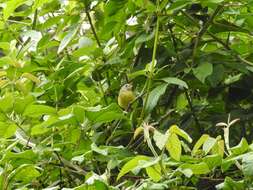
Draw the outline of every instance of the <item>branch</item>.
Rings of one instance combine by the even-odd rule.
[[[193,65],[194,65],[195,59],[196,54],[198,45],[200,40],[201,40],[201,38],[207,30],[212,22],[213,22],[214,19],[223,8],[223,5],[218,5],[214,12],[208,20],[204,24],[198,33],[196,38],[195,41],[193,50],[192,61]]]
[[[210,36],[217,42],[223,46],[226,50],[228,50],[232,51],[232,54],[230,55],[234,56],[235,59],[239,61],[248,65],[253,66],[253,63],[241,57],[241,55],[238,55],[237,52],[236,52],[230,48],[230,46],[221,39],[220,39],[212,33],[210,31],[206,31],[206,33]],[[197,27],[200,27],[197,21],[190,15],[184,11],[182,10],[180,10],[180,12],[193,22]]]
[[[253,63],[241,57],[241,55],[237,54],[234,50],[230,48],[230,46],[221,39],[220,39],[216,36],[210,32],[208,32],[209,35],[220,44],[227,50],[231,51],[233,56],[239,61],[249,65],[252,66],[253,66]]]

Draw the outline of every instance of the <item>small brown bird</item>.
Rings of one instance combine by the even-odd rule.
[[[118,102],[119,106],[126,110],[127,110],[131,102],[135,99],[135,95],[132,89],[133,86],[130,84],[124,84],[126,85],[122,86],[119,92],[118,98]]]

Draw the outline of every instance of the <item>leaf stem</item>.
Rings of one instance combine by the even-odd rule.
[[[144,101],[144,104],[142,109],[138,126],[140,126],[142,123],[144,118],[145,112],[149,98],[151,86],[154,73],[154,71],[156,60],[156,55],[158,42],[159,32],[159,17],[157,13],[156,29],[155,30],[155,37],[153,49],[152,60],[149,74],[147,82],[147,90],[146,97]],[[159,7],[159,0],[157,0],[157,7]]]

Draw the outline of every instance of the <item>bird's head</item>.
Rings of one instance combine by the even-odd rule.
[[[122,86],[121,90],[127,91],[131,91],[133,87],[133,85],[131,84],[126,84]]]

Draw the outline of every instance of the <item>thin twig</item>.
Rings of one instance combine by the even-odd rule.
[[[91,29],[95,38],[97,43],[100,48],[102,47],[98,37],[94,26],[89,12],[88,7],[86,4],[85,12],[87,16],[89,23],[91,27]]]
[[[198,129],[198,131],[200,135],[204,133],[204,131],[200,124],[194,109],[193,106],[190,95],[189,95],[187,91],[185,91],[186,98],[188,102],[191,112],[192,115],[195,121],[195,123]]]
[[[106,144],[107,146],[113,137],[116,131],[119,127],[122,120],[119,120],[113,130],[111,134],[106,141]]]
[[[99,47],[100,48],[102,49],[102,46],[99,39],[97,34],[89,12],[88,6],[86,3],[85,8],[85,12],[87,16],[89,24],[90,24],[92,32]],[[106,105],[108,105],[108,102],[106,97],[105,92],[102,85],[101,81],[99,80],[98,82],[100,90],[103,95],[104,100]],[[110,73],[106,72],[106,77],[108,85],[109,87],[110,85],[110,83],[109,74]],[[105,64],[106,60],[106,59],[103,55],[102,59]],[[96,73],[96,76],[97,74],[100,79],[101,75],[100,73]]]

